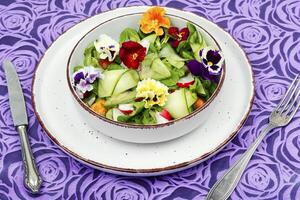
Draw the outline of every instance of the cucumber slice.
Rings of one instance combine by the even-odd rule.
[[[168,98],[167,103],[165,107],[169,112],[173,118],[178,119],[183,117],[189,114],[189,108],[188,110],[185,94],[185,90],[183,89],[179,89],[169,95]]]
[[[109,97],[106,101],[104,105],[106,107],[112,107],[117,105],[120,104],[128,103],[133,101],[136,97],[136,91],[126,91],[128,92],[124,92],[120,94]]]
[[[160,57],[165,58],[166,58],[171,65],[179,69],[183,67],[185,63],[184,64],[185,59],[179,56],[176,52],[171,46],[170,44],[167,44],[161,51],[159,54]]]
[[[141,70],[139,72],[140,79],[143,80],[149,78],[151,78],[153,73],[153,72],[150,67],[151,66],[145,66],[147,65],[143,66],[142,64]]]
[[[157,34],[152,34],[150,35],[149,35],[144,38],[140,41],[141,43],[148,42],[150,44],[155,42],[153,41],[155,41],[157,36],[155,35]]]
[[[171,74],[167,66],[162,62],[160,58],[157,58],[152,62],[151,69],[153,73],[152,74],[152,78],[158,80],[164,79],[170,77],[171,75]]]
[[[119,69],[121,70],[117,70],[105,71],[104,74],[104,78],[99,81],[98,90],[98,95],[100,98],[107,97],[111,96],[118,82],[122,75],[123,74],[128,70],[126,69]]]
[[[123,73],[121,77],[118,81],[116,86],[113,92],[113,95],[115,95],[119,94],[136,86],[138,86],[137,85],[139,81],[139,76],[137,72],[138,71],[133,70],[129,70],[124,73]]]

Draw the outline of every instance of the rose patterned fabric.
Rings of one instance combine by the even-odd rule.
[[[300,0],[294,0],[166,0],[0,0],[0,64],[6,58],[11,59],[17,68],[25,94],[26,104],[28,110],[30,139],[38,167],[44,180],[43,186],[40,194],[34,195],[27,192],[23,185],[23,173],[19,137],[14,129],[10,112],[5,78],[2,66],[0,70],[0,200],[32,199],[51,200],[61,199],[74,200],[92,199],[103,200],[197,200],[204,199],[209,189],[215,182],[233,163],[245,150],[267,123],[270,112],[287,89],[288,85],[300,69]],[[33,113],[30,97],[32,79],[35,67],[45,51],[54,40],[66,30],[80,21],[99,13],[112,9],[133,5],[157,5],[173,7],[192,12],[205,17],[221,26],[233,36],[242,46],[249,58],[255,74],[256,86],[256,96],[252,111],[246,123],[235,139],[215,156],[191,169],[169,175],[147,178],[138,178],[118,176],[95,170],[80,163],[64,153],[55,146],[44,133]],[[232,200],[248,199],[263,200],[295,200],[300,198],[300,111],[288,127],[275,130],[265,138],[253,157],[239,184],[231,197]]]

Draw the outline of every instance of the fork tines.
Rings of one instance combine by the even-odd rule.
[[[300,100],[297,104],[297,101],[300,95],[300,86],[299,88],[300,82],[300,78],[299,74],[298,74],[293,81],[288,89],[286,93],[281,100],[276,108],[276,111],[281,114],[283,114],[286,116],[293,116],[296,112],[300,106]]]

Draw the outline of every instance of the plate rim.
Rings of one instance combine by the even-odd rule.
[[[37,117],[38,121],[46,134],[52,141],[55,144],[61,149],[72,157],[92,167],[115,173],[135,174],[139,174],[143,175],[147,174],[151,174],[151,175],[165,172],[164,174],[170,173],[174,170],[178,170],[192,166],[197,164],[215,154],[222,149],[237,135],[238,131],[242,128],[248,117],[252,109],[253,104],[255,96],[255,82],[253,70],[247,55],[241,46],[234,37],[233,37],[225,30],[217,24],[206,18],[189,11],[186,11],[171,7],[159,6],[164,8],[181,12],[185,12],[196,17],[199,17],[210,22],[212,24],[216,26],[220,29],[232,39],[240,49],[246,60],[249,66],[249,70],[251,74],[252,95],[248,104],[248,109],[236,128],[228,137],[228,138],[221,143],[213,149],[198,157],[191,160],[172,165],[165,167],[161,167],[149,169],[138,169],[118,167],[108,165],[104,164],[85,158],[71,150],[66,147],[57,140],[46,127],[41,117],[38,112],[36,107],[34,90],[35,86],[36,75],[39,67],[42,61],[49,50],[56,41],[64,35],[71,30],[77,25],[86,21],[92,18],[105,13],[114,12],[118,10],[125,10],[129,8],[149,8],[154,6],[126,6],[128,7],[117,8],[105,11],[82,20],[71,27],[55,39],[49,46],[40,59],[34,71],[31,88],[31,99],[34,113]]]

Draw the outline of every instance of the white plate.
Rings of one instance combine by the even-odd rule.
[[[49,137],[61,148],[75,158],[93,167],[112,173],[141,176],[150,176],[170,173],[194,166],[218,151],[234,137],[248,115],[251,108],[254,94],[254,82],[251,67],[243,51],[229,34],[211,22],[194,14],[166,7],[167,13],[183,16],[187,19],[206,28],[219,43],[225,56],[227,75],[214,112],[206,122],[200,128],[185,136],[165,143],[147,144],[136,144],[119,141],[108,137],[96,131],[88,125],[89,123],[75,110],[75,103],[68,88],[65,74],[66,72],[67,60],[71,50],[78,41],[86,32],[100,23],[107,20],[112,16],[117,17],[143,11],[149,8],[148,6],[123,8],[99,14],[78,24],[59,37],[49,48],[40,62],[35,73],[32,96],[35,112],[41,124]]]

